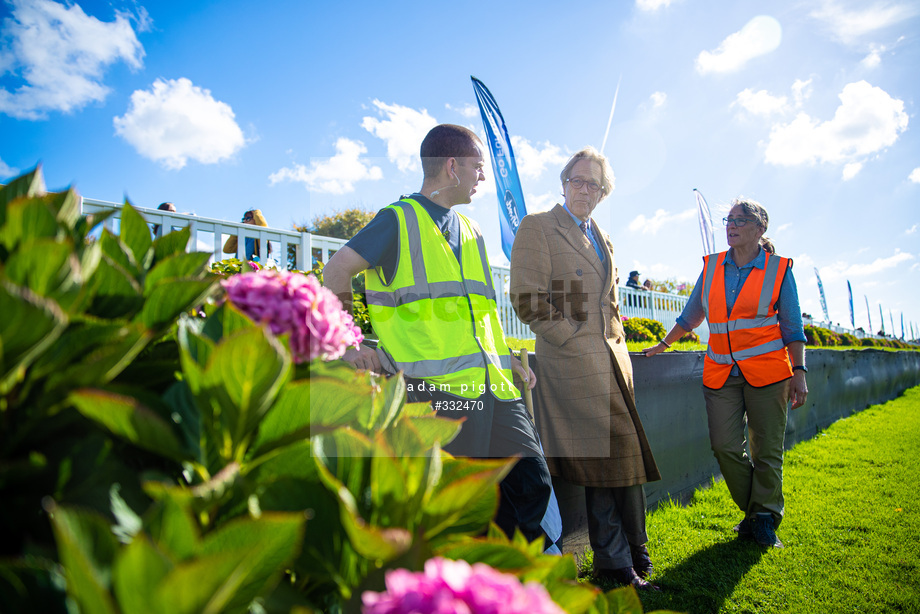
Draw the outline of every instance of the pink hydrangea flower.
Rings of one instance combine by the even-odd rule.
[[[513,575],[501,573],[483,563],[470,564],[461,560],[455,561],[442,558],[433,558],[426,562],[424,572],[417,573],[402,569],[387,572],[385,581],[387,593],[363,592],[363,614],[563,614],[563,610],[550,598],[545,588],[540,583],[530,582],[524,585]]]
[[[235,275],[221,282],[231,303],[256,322],[268,325],[274,335],[290,333],[290,346],[296,363],[307,362],[319,357],[328,360],[340,358],[349,346],[358,347],[363,338],[360,328],[355,325],[351,315],[343,311],[341,302],[332,292],[322,286],[315,276],[270,269],[262,269],[254,272]]]

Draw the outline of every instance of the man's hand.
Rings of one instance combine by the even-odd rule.
[[[803,405],[806,401],[808,390],[804,371],[798,370],[794,372],[791,387],[791,400],[792,402],[791,409],[795,409]]]
[[[381,374],[383,370],[375,349],[361,345],[358,350],[352,347],[348,349],[341,359],[352,364],[357,369],[370,371],[374,373]]]
[[[532,390],[536,384],[536,376],[532,369],[528,367],[528,371],[526,374],[520,360],[512,353],[511,356],[511,365],[512,371],[516,373],[528,386],[528,388]]]

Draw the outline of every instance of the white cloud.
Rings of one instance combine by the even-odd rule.
[[[562,202],[563,198],[560,189],[560,193],[552,194],[554,193],[533,194],[529,194],[525,197],[525,201],[528,213],[536,213],[550,210],[556,204]]]
[[[132,94],[128,111],[124,116],[114,118],[116,133],[127,141],[143,156],[160,163],[170,169],[182,169],[190,158],[204,164],[217,163],[230,157],[245,145],[245,138],[235,120],[235,116],[230,106],[213,98],[210,91],[196,86],[187,77],[174,80],[156,80],[150,90],[137,90]]]
[[[517,136],[511,136],[511,142],[519,175],[523,178],[537,179],[541,177],[549,165],[551,171],[557,173],[561,171],[569,156],[562,152],[560,148],[547,141],[533,145],[525,138]]]
[[[667,96],[664,92],[656,91],[650,97],[652,108],[658,108],[664,105],[667,100]]]
[[[892,145],[908,126],[908,116],[904,111],[904,102],[893,98],[883,90],[864,81],[847,84],[839,96],[841,103],[832,119],[822,122],[801,112],[791,123],[773,125],[765,154],[765,162],[777,165],[813,164],[817,162],[844,163],[859,161],[858,158],[877,152]]]
[[[848,44],[853,43],[862,36],[899,23],[914,16],[920,11],[916,3],[895,3],[884,1],[872,2],[870,6],[852,10],[845,7],[839,2],[832,0],[825,0],[820,8],[811,12],[810,16],[825,23],[837,38]]]
[[[790,222],[781,225],[776,228],[774,232],[782,232],[788,229],[794,225]]]
[[[375,99],[372,103],[384,118],[364,117],[361,126],[373,135],[385,141],[387,145],[387,154],[390,161],[395,163],[401,171],[412,171],[420,169],[419,146],[428,132],[438,123],[425,109],[417,110],[396,104],[390,105]]]
[[[842,173],[842,177],[843,181],[848,181],[853,178],[862,170],[863,166],[863,162],[853,162],[845,165]]]
[[[293,167],[285,167],[270,175],[269,180],[272,185],[284,181],[288,181],[304,183],[307,188],[319,192],[334,194],[342,194],[354,191],[354,185],[357,181],[382,179],[383,173],[379,167],[369,165],[361,159],[361,155],[367,152],[366,146],[361,142],[342,137],[335,143],[336,153],[333,157],[311,162],[311,168],[296,163]]]
[[[749,88],[738,93],[733,105],[740,105],[749,112],[755,115],[761,115],[768,116],[774,114],[780,114],[787,110],[788,100],[786,96],[774,96],[763,90],[756,92]]]
[[[914,224],[914,225],[905,231],[905,234],[909,235],[914,233],[920,228],[920,224]]]
[[[641,10],[646,11],[654,11],[662,7],[667,7],[671,4],[672,0],[636,0],[636,7]]]
[[[737,70],[750,60],[773,51],[779,46],[782,38],[782,29],[779,23],[775,18],[767,16],[757,16],[752,19],[739,31],[728,36],[715,51],[702,51],[696,59],[696,67],[699,74],[730,72]]]
[[[896,250],[894,255],[884,258],[877,258],[872,263],[858,264],[851,264],[840,261],[828,266],[819,268],[822,280],[826,285],[828,280],[866,276],[877,277],[884,271],[894,268],[903,263],[915,260],[914,255]]]
[[[448,103],[444,106],[449,110],[455,112],[468,119],[480,116],[479,108],[475,105],[467,104],[460,107],[455,107]]]
[[[881,54],[886,49],[884,45],[870,45],[870,52],[860,63],[865,69],[872,69],[878,66],[881,62]]]
[[[86,14],[78,4],[69,6],[48,0],[13,0],[11,15],[3,21],[3,38],[0,43],[0,75],[10,72],[21,78],[23,84],[14,90],[0,89],[0,112],[20,119],[42,119],[51,111],[71,112],[89,103],[102,101],[111,90],[101,82],[107,66],[123,61],[133,69],[141,68],[144,51],[136,36],[131,24],[132,19],[140,21],[140,29],[146,25],[146,13],[141,10],[139,17],[117,12],[114,22],[103,22]]]
[[[908,177],[909,181],[916,183],[920,183],[920,166],[912,170]]]
[[[17,168],[11,167],[0,158],[0,179],[4,179],[11,178],[19,174],[19,169]]]
[[[628,227],[631,232],[638,232],[656,234],[662,226],[675,222],[681,222],[696,218],[697,212],[695,208],[691,208],[679,213],[669,213],[662,209],[658,209],[652,217],[648,218],[642,214],[639,215],[631,221]]]
[[[801,107],[805,100],[806,100],[812,95],[812,80],[802,81],[804,80],[797,79],[793,84],[792,89],[796,108]]]

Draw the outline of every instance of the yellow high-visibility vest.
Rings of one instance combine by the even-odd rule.
[[[389,368],[401,371],[408,377],[420,379],[439,390],[464,398],[476,398],[486,392],[501,400],[519,399],[519,392],[512,382],[511,359],[498,315],[495,291],[483,237],[476,223],[459,213],[461,256],[459,262],[445,238],[426,210],[416,200],[405,198],[387,207],[396,213],[399,231],[397,265],[392,279],[386,281],[380,267],[365,272],[366,299],[370,320],[386,358],[390,360]]]

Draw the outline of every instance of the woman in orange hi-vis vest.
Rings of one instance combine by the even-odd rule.
[[[643,351],[649,357],[662,352],[707,318],[710,330],[709,346],[704,361],[703,383],[712,449],[733,499],[746,516],[733,530],[765,547],[783,547],[775,531],[783,518],[782,467],[788,401],[794,410],[804,404],[807,396],[804,332],[791,260],[776,255],[772,243],[764,236],[770,217],[760,204],[750,200],[736,199],[725,222],[729,251],[704,256],[704,268],[689,301],[676,323],[660,343]],[[745,424],[752,454],[746,453]]]

